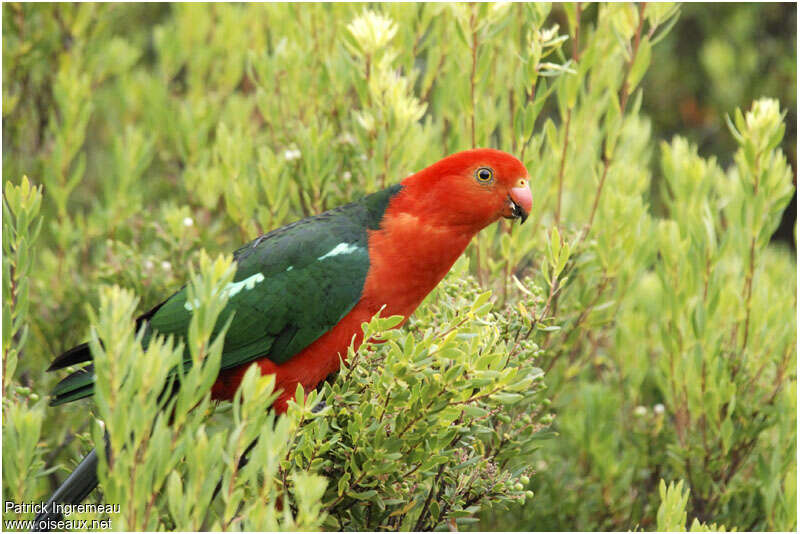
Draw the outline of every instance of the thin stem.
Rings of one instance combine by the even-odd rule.
[[[481,234],[478,234],[475,239],[476,261],[476,275],[478,282],[481,287],[485,286],[483,274],[481,267]]]
[[[563,182],[565,165],[568,145],[569,135],[572,114],[572,110],[570,107],[567,111],[564,130],[564,139],[562,149],[558,178],[558,188],[557,201],[555,213],[555,226],[560,227],[561,206],[562,202]]]
[[[348,490],[344,492],[333,501],[330,505],[326,506],[324,510],[327,512],[329,512],[338,504],[344,499],[347,494],[347,492],[355,488],[359,484],[366,474],[368,472],[363,471],[359,477],[349,485]]]
[[[424,409],[421,410],[419,414],[406,425],[400,432],[397,436],[398,439],[402,437],[408,430],[418,422],[426,415],[428,415],[428,411],[433,404],[445,391],[443,388],[436,396],[431,399]]]
[[[580,28],[582,9],[582,3],[577,1],[576,8],[576,23],[574,39],[574,46],[572,52],[573,60],[577,63],[580,57]]]
[[[646,2],[639,3],[639,20],[634,39],[633,50],[624,75],[621,91],[619,98],[620,110],[620,114],[624,116],[629,96],[629,88],[628,79],[639,49],[641,35],[645,18],[644,14]],[[604,166],[600,181],[598,185],[589,218],[579,242],[582,243],[588,235],[591,229],[610,166],[613,159],[613,154],[609,154],[604,160]]]
[[[628,80],[631,69],[634,63],[639,48],[642,31],[645,18],[644,13],[646,5],[646,1],[639,4],[639,23],[635,34],[633,50],[631,56],[623,81],[622,89],[620,99],[620,103],[621,113],[624,114],[627,102],[630,95],[630,89],[628,85]]]
[[[509,111],[509,115],[510,123],[514,124],[513,123],[514,118],[516,114],[516,104],[514,90],[509,88],[508,95]],[[512,153],[517,153],[517,136],[513,132],[512,128],[511,145]]]
[[[421,98],[421,102],[430,102],[430,96],[434,87],[436,85],[434,81],[432,81],[425,91]],[[434,71],[438,73],[440,72],[444,64],[447,55],[443,53]],[[434,80],[439,77],[435,75]]]
[[[752,288],[755,266],[755,253],[756,237],[754,234],[750,242],[749,256],[749,265],[744,287],[745,297],[745,306],[746,314],[745,319],[743,341],[741,350],[744,354],[748,341],[748,336],[751,308]],[[760,164],[760,159],[761,153],[756,153],[754,168],[754,196],[758,195],[759,186]]]
[[[756,238],[752,237],[749,252],[749,267],[745,282],[745,311],[746,311],[744,327],[744,333],[741,351],[744,352],[748,342],[748,337],[751,307],[752,291],[755,263],[755,250]]]
[[[9,270],[10,300],[9,313],[13,318],[17,311],[18,289],[18,281],[16,275],[16,269],[15,262],[12,261]],[[2,370],[4,383],[3,391],[3,395],[6,396],[5,387],[11,384],[11,377],[6,373],[8,357],[12,350],[12,344],[10,341],[3,352],[2,361]],[[16,340],[18,337],[18,331],[15,331],[13,336]],[[13,325],[13,319],[11,322]]]
[[[371,95],[369,91],[369,84],[371,75],[372,65],[372,59],[370,54],[365,54],[365,80],[367,88],[367,94],[366,92],[367,100],[367,106],[371,105]]]
[[[424,504],[417,522],[414,529],[416,531],[421,531],[422,527],[424,523],[425,517],[432,499],[435,488],[441,477],[442,476],[445,464],[441,464],[434,480],[432,483],[431,487]]]
[[[471,144],[472,148],[476,148],[476,134],[475,123],[476,105],[475,88],[477,65],[478,34],[475,28],[476,24],[474,10],[470,19],[470,25],[473,30],[472,36],[471,53],[471,67],[470,84],[471,106],[470,124],[471,130]]]
[[[508,294],[508,287],[511,274],[512,266],[511,261],[507,259],[505,266],[505,275],[503,279],[502,294],[502,303],[505,304],[507,300]],[[509,238],[513,238],[513,225],[507,221],[503,221],[503,230],[508,234]]]
[[[604,158],[604,166],[600,181],[599,182],[593,202],[588,222],[585,226],[579,242],[582,243],[586,238],[591,230],[598,206],[601,195],[611,162],[611,158]]]
[[[453,401],[448,403],[448,406],[455,406],[471,404],[471,403],[491,396],[501,391],[504,387],[500,386],[490,391],[490,392],[478,395],[474,395],[467,399],[462,401]]]
[[[589,315],[596,305],[603,293],[610,280],[608,276],[604,274],[602,280],[594,297],[587,307],[583,310],[570,330],[564,334],[559,345],[564,346],[571,334],[576,331]],[[556,354],[550,361],[545,369],[545,372],[549,372],[559,358],[560,354]],[[578,344],[569,359],[574,359],[580,347]],[[551,346],[549,342],[545,345],[545,350]]]

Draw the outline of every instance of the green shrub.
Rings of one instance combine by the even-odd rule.
[[[530,353],[506,341],[517,336],[525,324],[510,325],[507,318],[490,311],[489,292],[482,292],[466,272],[466,262],[460,262],[450,281],[444,283],[435,302],[417,314],[408,332],[385,329],[401,318],[376,319],[365,328],[365,339],[373,339],[348,357],[348,368],[320,393],[327,407],[299,432],[288,465],[321,472],[332,481],[323,505],[331,516],[326,528],[372,530],[384,527],[405,530],[428,530],[446,523],[463,525],[478,521],[474,513],[491,504],[523,502],[531,495],[524,487],[531,470],[524,460],[537,448],[552,417],[541,402],[542,370],[534,366]]]
[[[90,501],[123,504],[120,514],[110,515],[114,528],[158,530],[397,529],[493,528],[508,529],[678,529],[717,523],[732,529],[795,529],[796,421],[795,256],[768,241],[793,191],[791,171],[779,147],[784,131],[782,104],[765,98],[730,109],[730,134],[739,147],[727,169],[680,137],[661,144],[658,158],[640,87],[657,48],[680,14],[673,4],[567,4],[552,13],[549,5],[247,5],[3,4],[4,334],[3,490],[7,500],[39,501],[107,431],[114,456],[101,455],[101,490]],[[214,290],[231,277],[229,258],[208,259],[270,229],[357,198],[449,154],[473,146],[492,146],[518,154],[530,172],[535,207],[525,227],[503,221],[483,231],[447,278],[400,331],[389,329],[398,319],[378,317],[364,327],[375,340],[348,354],[346,369],[315,392],[299,392],[287,416],[277,417],[263,409],[273,397],[273,380],[249,373],[234,403],[211,404],[207,392],[219,366],[219,341],[208,337],[225,296]],[[168,339],[140,348],[131,320],[188,280],[201,303],[189,345],[198,364],[180,378],[187,384],[163,411],[158,394],[180,351]],[[43,398],[58,378],[44,372],[51,357],[89,337],[104,386],[87,406],[46,409]],[[237,463],[256,434],[260,440],[242,469]]]
[[[3,355],[2,363],[3,375],[3,467],[2,471],[4,494],[9,495],[5,488],[15,488],[14,494],[20,497],[46,491],[37,475],[44,470],[43,455],[45,451],[40,442],[44,417],[44,402],[31,388],[24,385],[27,381],[22,378],[15,379],[21,359],[24,370],[25,348],[30,332],[30,274],[35,261],[35,245],[41,226],[40,210],[42,201],[41,187],[33,187],[26,176],[19,185],[6,184],[3,201]],[[4,510],[4,519],[14,518]]]

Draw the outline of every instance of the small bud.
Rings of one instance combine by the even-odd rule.
[[[747,127],[756,137],[767,139],[780,127],[782,118],[781,116],[779,102],[773,99],[762,98],[754,102],[750,111],[746,113],[745,118]]]
[[[185,217],[183,220],[183,224],[185,227],[189,227],[193,226],[193,219],[190,217]]]
[[[293,161],[299,159],[302,155],[301,151],[298,149],[289,149],[284,152],[284,157],[286,161]]]
[[[344,132],[338,139],[340,143],[344,144],[348,144],[352,145],[356,143],[356,138],[349,132]]]
[[[635,408],[634,413],[636,416],[641,417],[645,416],[647,413],[647,408],[644,406],[640,405]]]
[[[539,38],[544,42],[550,41],[558,35],[559,25],[555,23],[555,25],[548,29],[539,32]]]
[[[665,408],[663,404],[659,403],[653,407],[653,412],[657,415],[661,415],[665,412]]]

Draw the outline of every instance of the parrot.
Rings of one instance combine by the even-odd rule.
[[[263,375],[274,375],[278,396],[271,407],[278,413],[285,412],[299,383],[308,392],[337,371],[352,342],[357,348],[364,339],[361,325],[377,314],[402,316],[406,320],[444,277],[478,232],[501,218],[527,220],[533,203],[528,171],[517,157],[497,149],[479,148],[454,153],[388,187],[353,202],[270,231],[233,252],[236,270],[233,280],[225,289],[229,301],[217,320],[214,336],[234,314],[224,338],[219,375],[211,389],[212,400],[232,400],[247,369],[256,364]],[[144,329],[143,345],[156,333],[186,340],[193,307],[184,287],[136,319],[136,329]],[[47,371],[82,365],[55,386],[50,399],[51,407],[93,395],[94,378],[89,346],[86,342],[63,353],[54,360]],[[82,501],[97,485],[97,454],[93,449],[54,493],[49,502],[72,504]],[[41,512],[34,522],[51,520],[56,516]]]

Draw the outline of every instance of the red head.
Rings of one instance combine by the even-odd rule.
[[[528,183],[529,175],[523,164],[515,157],[502,151],[491,149],[474,149],[453,154],[410,176],[403,181],[404,189],[414,200],[415,207],[439,224],[450,226],[464,227],[477,231],[502,217],[520,219],[523,223],[532,209],[532,197]]]

